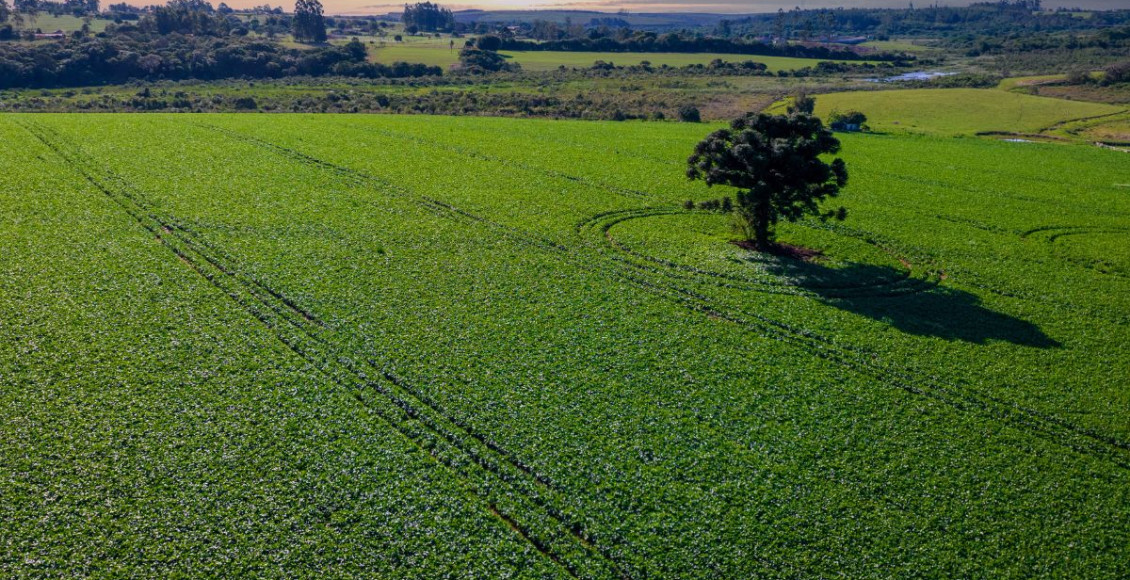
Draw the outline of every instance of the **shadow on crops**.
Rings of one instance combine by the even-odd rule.
[[[906,333],[983,344],[991,340],[1006,341],[1020,345],[1039,348],[1058,348],[1061,344],[1048,336],[1035,324],[986,308],[977,295],[954,288],[901,280],[902,272],[894,268],[867,264],[853,264],[840,268],[829,268],[818,263],[782,258],[770,261],[769,270],[777,275],[787,277],[800,286],[818,295],[826,304],[883,322]]]

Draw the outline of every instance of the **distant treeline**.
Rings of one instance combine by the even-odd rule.
[[[238,95],[226,96],[160,89],[143,89],[133,95],[109,95],[91,96],[75,101],[65,97],[34,96],[1,104],[4,111],[51,112],[79,111],[86,112],[260,112],[382,113],[508,116],[615,120],[671,118],[682,102],[647,93],[589,94],[566,97],[534,94],[519,91],[491,92],[449,90],[414,93],[355,91],[346,92],[328,91],[290,93],[273,91],[260,93],[242,87]]]
[[[161,36],[159,40],[139,31],[120,32],[104,37],[89,36],[33,45],[0,42],[0,89],[70,87],[120,83],[132,80],[161,80],[247,78],[278,78],[297,75],[378,78],[400,78],[443,74],[440,67],[401,63],[389,65],[367,62],[365,46],[356,41],[340,46],[330,46],[304,51],[284,48],[277,43],[233,37],[197,37],[172,34]]]
[[[1105,29],[1085,36],[1070,34],[1041,33],[1025,35],[1011,35],[1000,38],[983,38],[976,41],[967,54],[974,57],[983,54],[1004,52],[1061,50],[1074,51],[1089,49],[1112,51],[1130,48],[1130,24],[1122,27]]]
[[[927,5],[916,7],[913,1],[908,9],[875,9],[865,8],[780,11],[776,14],[765,14],[724,21],[717,27],[727,35],[742,36],[774,36],[780,38],[819,38],[825,35],[847,34],[885,36],[995,36],[1039,32],[1096,30],[1130,23],[1130,10],[1097,11],[1084,14],[1068,11],[1041,11],[1039,1],[1021,0],[1010,2],[979,3],[964,7]]]
[[[500,50],[521,51],[617,52],[634,52],[655,53],[662,52],[685,53],[710,53],[811,58],[831,60],[906,60],[906,56],[883,54],[862,55],[853,51],[832,49],[823,46],[779,45],[713,37],[687,36],[676,33],[657,34],[649,32],[637,32],[624,40],[606,37],[594,38],[577,38],[543,42],[537,42],[505,38],[501,39]]]

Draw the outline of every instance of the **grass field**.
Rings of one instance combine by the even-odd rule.
[[[1082,119],[1061,124],[1051,133],[1056,136],[1084,140],[1091,142],[1096,141],[1125,145],[1130,143],[1130,110],[1122,113],[1099,117]]]
[[[31,30],[39,29],[46,33],[61,30],[68,33],[81,30],[85,22],[83,18],[70,15],[55,16],[48,14],[38,14],[34,20],[27,17],[19,28]],[[97,18],[93,18],[90,22],[90,27],[93,32],[102,32],[112,20]]]
[[[1090,138],[1102,141],[1114,141],[1125,144],[1130,142],[1130,116],[1124,116],[1119,119],[1110,122],[1097,125],[1086,130],[1084,134]]]
[[[815,114],[826,117],[832,110],[859,110],[867,115],[872,130],[883,132],[906,132],[939,135],[966,135],[983,132],[1037,133],[1069,120],[1113,114],[1127,109],[1122,106],[1072,101],[1033,96],[992,89],[911,89],[903,90],[831,93],[817,96]],[[774,110],[782,109],[784,104],[777,104]]]
[[[724,215],[680,209],[682,201],[726,194],[683,179],[682,161],[711,126],[679,123],[598,123],[450,117],[234,115],[1,115],[0,177],[0,450],[0,576],[289,576],[310,574],[442,577],[1124,577],[1130,574],[1130,358],[1124,354],[1130,335],[1130,168],[1125,154],[1096,148],[894,134],[845,136],[847,222],[786,225],[781,239],[825,251],[816,263],[761,257],[735,247]]]
[[[706,53],[610,53],[588,52],[528,51],[499,51],[503,56],[520,64],[524,70],[537,71],[553,70],[561,66],[569,68],[589,68],[599,59],[620,66],[637,65],[646,60],[656,66],[666,65],[676,67],[694,64],[707,64],[715,59],[731,62],[753,61],[766,64],[770,71],[799,69],[816,65],[821,59]],[[458,62],[458,54],[464,40],[456,39],[455,49],[449,47],[449,39],[425,39],[399,44],[390,41],[383,47],[370,47],[372,61],[389,63],[400,61],[448,67]]]
[[[897,39],[899,40],[875,41],[869,41],[862,44],[861,46],[885,52],[905,52],[914,54],[938,52],[938,49],[930,45],[931,40],[911,39]]]

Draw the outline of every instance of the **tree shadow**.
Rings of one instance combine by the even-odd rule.
[[[1059,348],[1061,344],[1047,335],[1035,324],[986,308],[977,295],[961,290],[906,276],[906,271],[886,266],[852,263],[846,266],[833,268],[816,261],[805,261],[781,257],[772,257],[762,262],[772,274],[790,279],[797,286],[815,294],[826,304],[883,322],[905,333],[982,344],[992,341],[1004,341],[1035,348]]]

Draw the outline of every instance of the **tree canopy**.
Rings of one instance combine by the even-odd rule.
[[[688,161],[687,175],[691,179],[702,179],[708,186],[728,185],[739,189],[733,209],[746,236],[761,252],[773,249],[774,226],[782,219],[794,221],[806,215],[816,215],[823,219],[845,219],[846,209],[820,212],[819,204],[827,198],[837,196],[848,177],[844,162],[837,158],[830,165],[820,159],[820,155],[839,152],[840,143],[817,117],[801,113],[786,116],[750,113],[733,121],[729,128],[717,130],[698,143]]]
[[[296,0],[295,13],[292,22],[292,31],[297,41],[322,43],[326,41],[327,36],[322,4],[317,0]]]
[[[0,43],[0,89],[27,87],[41,88],[85,86],[125,82],[131,79],[158,80],[245,78],[278,78],[292,76],[336,76],[374,78],[393,78],[442,75],[440,67],[399,62],[389,65],[367,62],[365,45],[355,40],[341,46],[324,46],[311,50],[292,49],[261,39],[179,35],[157,36],[133,26],[113,26],[105,37],[89,36],[45,43]]]
[[[406,30],[413,27],[420,31],[431,32],[440,31],[449,32],[455,28],[455,19],[452,11],[432,2],[424,2],[413,5],[406,4],[401,18]]]

